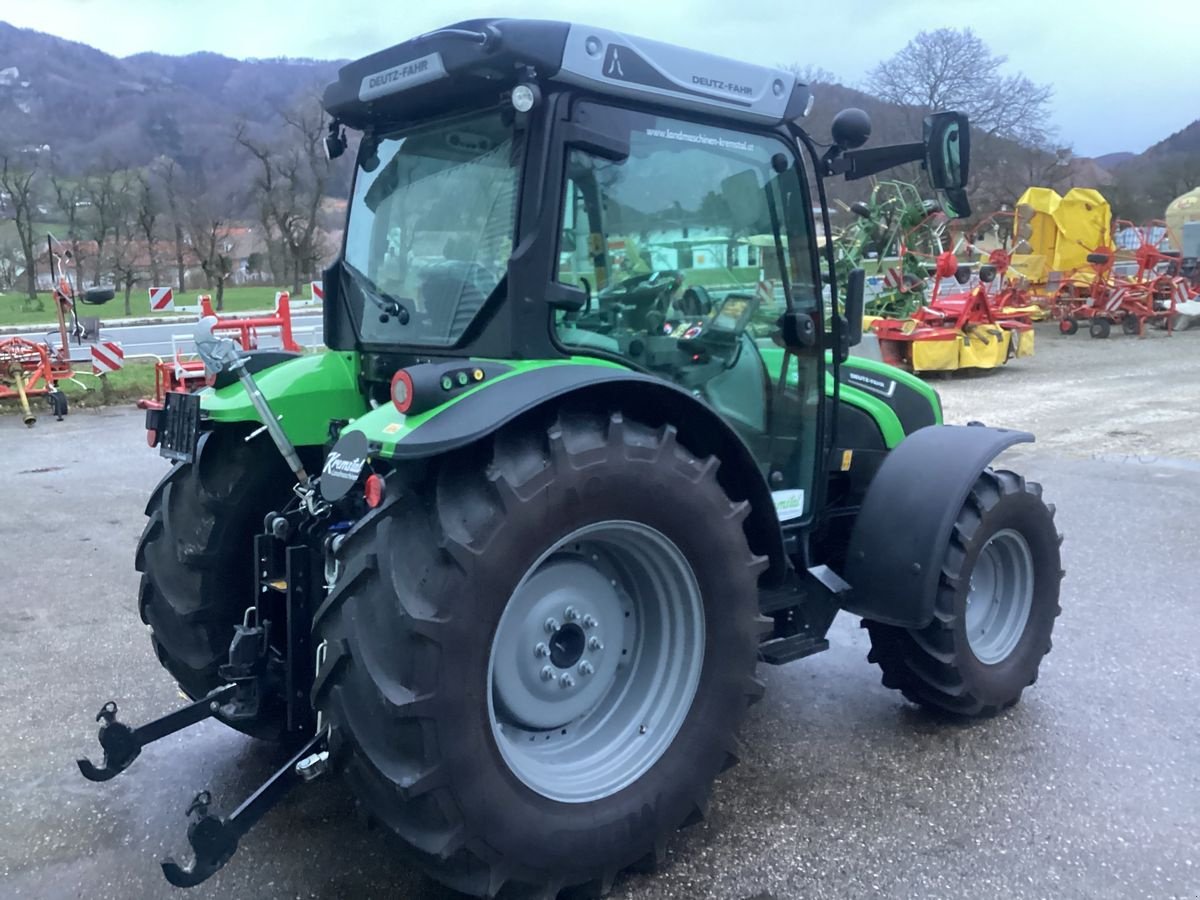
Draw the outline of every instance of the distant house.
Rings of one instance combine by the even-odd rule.
[[[657,270],[666,269],[708,269],[759,266],[759,248],[734,237],[727,228],[720,226],[692,226],[687,228],[652,229],[639,242],[652,267]]]

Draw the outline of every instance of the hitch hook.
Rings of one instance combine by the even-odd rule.
[[[212,799],[209,791],[202,791],[195,796],[187,810],[189,821],[187,839],[193,850],[195,860],[189,865],[181,866],[170,856],[160,862],[166,881],[177,887],[192,887],[202,883],[222,868],[232,857],[237,849],[239,840],[294,786],[311,780],[322,772],[328,759],[327,733],[323,730],[315,735],[281,768],[272,775],[227,818],[223,819],[208,812]],[[315,766],[317,760],[323,765]]]
[[[102,722],[98,736],[104,755],[102,765],[98,766],[86,758],[77,759],[77,764],[84,777],[95,782],[107,781],[124,771],[139,756],[141,748],[148,744],[212,716],[219,710],[221,702],[233,695],[237,685],[230,684],[215,689],[205,697],[167,715],[134,729],[117,719],[118,705],[110,700],[102,706],[96,717],[96,722]]]

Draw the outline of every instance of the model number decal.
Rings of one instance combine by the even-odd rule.
[[[886,379],[851,370],[847,374],[847,381],[854,386],[862,388],[885,397],[893,396],[897,383],[892,379]]]

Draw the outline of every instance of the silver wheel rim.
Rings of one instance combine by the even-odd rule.
[[[669,748],[692,706],[703,665],[705,633],[702,597],[694,572],[681,550],[663,534],[639,522],[612,520],[586,526],[558,541],[535,562],[515,588],[495,630],[488,665],[488,708],[494,739],[509,769],[528,787],[553,801],[585,803],[613,795],[639,779]]]
[[[1004,661],[1013,652],[1025,630],[1032,606],[1034,583],[1034,567],[1028,543],[1020,533],[1012,529],[1004,529],[993,535],[984,546],[978,557],[970,577],[970,585],[966,603],[965,624],[968,642],[973,654],[982,663],[992,665]]]

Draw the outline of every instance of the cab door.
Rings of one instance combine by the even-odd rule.
[[[742,131],[585,101],[576,104],[571,118],[589,129],[628,142],[629,154],[618,161],[567,146],[557,273],[561,283],[586,287],[591,296],[584,311],[556,316],[556,338],[569,352],[614,357],[673,381],[708,402],[736,429],[751,448],[775,496],[781,521],[804,519],[810,513],[818,452],[822,372],[819,343],[821,307],[807,191],[794,144],[777,133]],[[813,344],[786,354],[779,342],[779,320],[790,309],[812,318]]]

